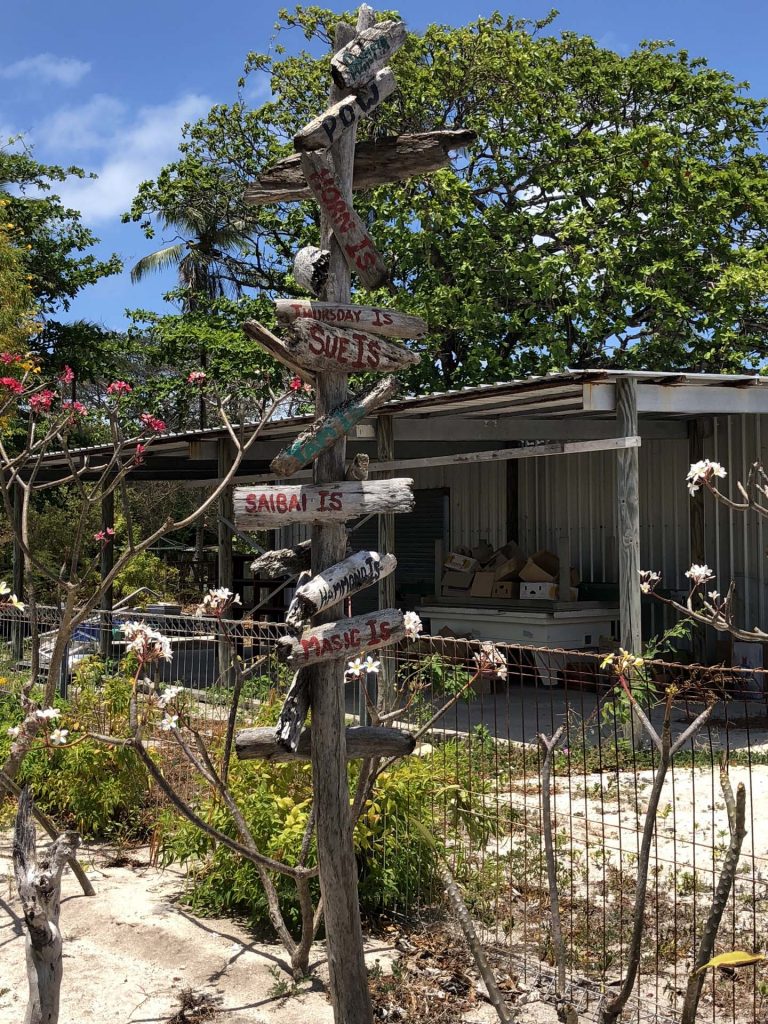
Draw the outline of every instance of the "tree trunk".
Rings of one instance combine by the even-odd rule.
[[[13,839],[13,861],[16,885],[27,927],[26,951],[29,998],[24,1024],[57,1024],[59,1017],[59,1004],[62,975],[62,942],[59,923],[61,876],[64,865],[73,857],[80,841],[76,832],[65,832],[50,845],[38,863],[32,798],[25,787],[20,798]]]

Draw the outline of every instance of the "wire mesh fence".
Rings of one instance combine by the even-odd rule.
[[[414,761],[421,769],[402,776],[414,811],[428,803],[430,828],[445,850],[485,944],[503,952],[515,978],[547,999],[555,992],[546,862],[543,855],[542,756],[537,734],[552,735],[562,723],[566,730],[552,761],[551,800],[559,898],[564,927],[570,996],[583,1019],[595,1018],[606,992],[613,992],[626,970],[646,810],[660,756],[637,725],[614,671],[596,652],[549,650],[498,642],[499,664],[489,666],[480,642],[429,636],[379,653],[380,671],[347,685],[349,719],[375,717],[385,693],[395,723],[418,734]],[[709,702],[715,705],[709,721],[676,755],[661,792],[652,843],[638,987],[627,1015],[640,1020],[675,1020],[731,835],[720,773],[726,765],[732,782],[746,786],[746,837],[715,950],[763,951],[768,915],[768,721],[764,672],[756,669],[717,668],[655,661],[644,664],[636,691],[657,731],[661,731],[666,696],[671,695],[671,734],[678,737]],[[279,624],[218,620],[150,612],[94,613],[73,636],[60,683],[77,706],[79,664],[93,655],[116,664],[126,649],[120,624],[140,618],[170,638],[173,661],[160,663],[155,685],[176,684],[191,690],[198,724],[211,738],[222,735],[231,700],[233,658],[251,669],[241,705],[241,720],[251,721],[258,706],[279,699],[291,676],[275,655]],[[709,971],[698,1019],[759,1022],[768,1019],[766,974],[759,965],[727,974]],[[419,847],[407,813],[396,813],[390,822],[399,854],[413,848],[414,866],[387,905],[387,912],[410,917],[431,912],[441,901],[441,888],[420,874]],[[31,659],[31,628],[27,616],[8,611],[0,620],[2,675],[24,672]],[[55,610],[41,610],[38,630],[41,670],[58,621]],[[173,752],[167,735],[157,738],[180,785],[199,785]],[[392,857],[391,843],[380,856]]]

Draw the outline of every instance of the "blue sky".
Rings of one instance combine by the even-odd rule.
[[[247,50],[268,51],[279,4],[270,0],[219,0],[217,4],[171,0],[136,0],[131,6],[93,0],[41,0],[36,4],[13,3],[4,11],[0,53],[0,137],[24,131],[39,160],[62,164],[77,164],[100,175],[97,181],[73,183],[59,190],[68,204],[82,210],[84,220],[102,240],[101,253],[119,252],[127,271],[83,292],[74,303],[68,317],[90,319],[118,329],[125,324],[124,309],[135,307],[163,309],[162,294],[173,285],[173,275],[132,286],[127,269],[151,247],[137,227],[119,223],[140,181],[152,177],[174,157],[182,124],[204,114],[214,102],[232,102]],[[555,27],[591,34],[605,46],[627,53],[642,39],[669,39],[750,84],[753,95],[768,96],[768,65],[764,57],[768,22],[768,6],[761,0],[650,0],[632,4],[618,0],[563,0]],[[541,18],[553,5],[535,0],[522,7],[451,0],[421,0],[398,8],[412,29],[418,30],[434,20],[457,25],[497,9],[522,17]]]

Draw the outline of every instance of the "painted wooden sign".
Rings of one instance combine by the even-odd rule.
[[[242,323],[243,330],[249,337],[260,344],[267,352],[271,356],[285,365],[294,373],[306,379],[312,379],[313,375],[306,372],[308,368],[294,358],[285,343],[257,321],[252,320]]]
[[[364,395],[355,396],[312,425],[272,459],[270,469],[278,477],[288,477],[316,459],[339,439],[349,433],[355,425],[395,395],[399,388],[399,381],[393,377],[385,377]]]
[[[414,506],[411,479],[395,478],[386,480],[336,482],[320,485],[260,485],[235,487],[234,492],[234,513],[238,530],[277,529],[292,523],[315,524],[347,521],[362,515],[390,513],[410,513]]]
[[[272,762],[307,761],[311,760],[311,727],[302,730],[294,751],[288,750],[279,742],[273,727],[243,729],[235,737],[235,751],[240,760],[261,759]],[[397,757],[410,755],[415,747],[415,739],[409,732],[378,726],[352,726],[345,729],[347,759],[392,756]]]
[[[289,663],[295,669],[325,661],[353,658],[366,651],[376,649],[396,643],[406,637],[403,613],[396,609],[387,609],[368,614],[353,617],[308,628],[298,637],[286,636],[279,639],[277,645],[278,658]]]
[[[293,360],[310,370],[331,370],[347,372],[392,372],[420,362],[419,354],[395,342],[352,328],[342,329],[305,319],[297,319],[293,325],[296,335],[285,342]]]
[[[363,283],[370,289],[376,289],[389,280],[389,273],[362,221],[344,195],[344,191],[331,166],[329,158],[325,153],[301,153],[301,161],[307,183],[326,216],[350,269],[357,273]]]
[[[327,280],[330,264],[330,252],[318,248],[314,246],[306,246],[299,250],[294,258],[293,275],[299,286],[316,295],[320,295],[323,291]]]
[[[361,190],[408,179],[413,176],[431,173],[451,165],[450,152],[462,149],[476,141],[477,133],[467,130],[441,130],[430,132],[380,137],[373,141],[362,141],[356,144],[352,190]],[[257,182],[247,187],[244,196],[246,203],[256,205],[303,200],[311,196],[302,170],[300,154],[295,153],[280,160],[258,177]]]
[[[331,72],[336,85],[341,88],[352,89],[366,81],[380,68],[389,61],[390,57],[403,45],[407,36],[406,24],[401,21],[388,20],[379,23],[361,32],[334,55],[331,61]]]
[[[428,325],[424,320],[416,316],[381,307],[363,306],[306,300],[278,299],[275,304],[277,318],[282,322],[287,323],[308,319],[328,325],[347,328],[352,327],[390,338],[409,339],[420,339],[428,332]]]
[[[294,600],[299,620],[304,620],[339,603],[343,599],[351,596],[374,584],[394,571],[397,565],[397,558],[391,554],[381,555],[375,551],[363,550],[322,571],[296,589]],[[286,623],[291,624],[287,614]]]
[[[294,136],[294,146],[297,151],[308,151],[326,149],[338,141],[346,131],[353,127],[359,119],[374,110],[380,103],[394,92],[397,86],[394,74],[390,68],[383,68],[369,81],[358,89],[354,95],[349,96],[335,104],[313,120]]]

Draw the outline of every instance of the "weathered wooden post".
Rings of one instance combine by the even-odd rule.
[[[345,728],[345,662],[363,653],[396,643],[408,634],[407,617],[389,605],[370,615],[342,618],[341,601],[361,589],[390,578],[396,562],[391,553],[361,552],[348,557],[347,521],[361,515],[407,513],[413,508],[412,481],[400,479],[367,480],[367,460],[359,459],[345,468],[346,435],[359,420],[383,405],[397,391],[395,377],[383,377],[366,393],[348,397],[347,374],[358,372],[390,373],[418,362],[419,355],[395,340],[424,337],[428,326],[420,318],[383,308],[351,303],[351,273],[369,290],[389,282],[387,267],[352,203],[353,188],[400,179],[448,165],[448,151],[474,140],[473,132],[443,132],[392,139],[383,147],[355,143],[357,123],[397,88],[388,60],[406,39],[405,25],[398,21],[375,22],[373,11],[365,3],[360,9],[356,31],[344,22],[337,25],[329,108],[294,136],[298,153],[265,173],[245,194],[253,204],[314,197],[321,210],[321,243],[303,248],[294,262],[294,278],[321,301],[277,299],[277,315],[287,332],[282,339],[254,321],[244,325],[245,332],[292,371],[315,380],[315,423],[274,458],[270,467],[277,478],[288,478],[304,465],[313,464],[313,485],[263,485],[235,490],[234,514],[238,529],[276,529],[291,523],[311,523],[311,577],[301,581],[286,617],[286,634],[278,643],[278,655],[296,669],[275,731],[246,730],[237,736],[236,751],[243,758],[311,757],[318,855],[332,999],[336,1024],[370,1024],[372,1017],[363,953],[346,763],[349,758],[407,754],[413,749],[412,738],[392,728]],[[273,552],[269,569],[305,565],[304,550]],[[311,701],[312,731],[302,727]]]
[[[38,860],[32,799],[26,786],[21,793],[15,825],[12,852],[15,880],[27,928],[26,951],[29,998],[24,1024],[58,1024],[62,974],[62,941],[59,923],[61,876],[64,867],[74,855],[80,841],[76,832],[65,832],[56,839]]]

